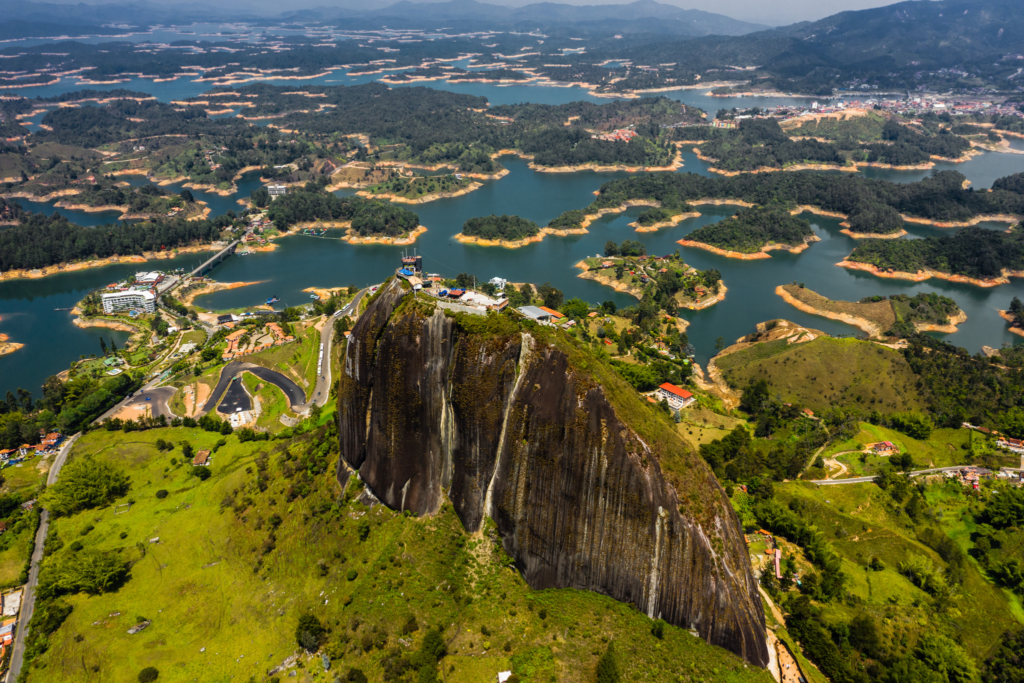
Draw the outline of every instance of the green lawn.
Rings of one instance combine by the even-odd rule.
[[[441,627],[451,655],[441,662],[445,681],[488,681],[517,656],[535,671],[528,681],[589,682],[609,639],[615,640],[624,681],[676,681],[681,671],[698,680],[770,682],[768,674],[672,626],[661,641],[650,635],[651,621],[632,607],[596,594],[570,590],[530,591],[488,535],[469,537],[447,504],[438,515],[421,519],[399,515],[381,507],[367,508],[343,496],[333,476],[337,447],[334,433],[323,437],[331,450],[322,474],[308,476],[308,462],[321,437],[239,444],[233,435],[213,457],[210,480],[199,482],[181,463],[181,450],[161,454],[152,445],[158,437],[209,449],[222,436],[191,429],[171,428],[131,433],[95,431],[79,440],[73,458],[88,454],[120,465],[131,474],[130,509],[118,515],[112,505],[57,520],[54,526],[67,551],[72,541],[118,553],[132,565],[129,580],[115,593],[70,596],[75,611],[49,639],[50,648],[29,675],[29,681],[134,681],[142,667],[156,666],[162,681],[266,681],[267,671],[297,651],[294,634],[298,617],[310,611],[331,628],[325,648],[334,653],[331,675],[324,675],[319,659],[300,658],[303,666],[281,680],[329,682],[352,665],[363,670],[371,681],[382,681],[381,663],[390,648],[416,649],[429,624]],[[264,492],[257,485],[258,453],[266,453],[268,473]],[[415,615],[420,629],[402,639],[399,628]],[[153,624],[135,636],[126,633],[140,616]],[[361,543],[356,530],[365,519],[369,536]],[[274,514],[281,515],[280,528],[272,532]],[[170,492],[161,500],[154,495],[160,489]]]

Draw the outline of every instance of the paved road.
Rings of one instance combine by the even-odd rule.
[[[9,672],[6,681],[17,681],[23,662],[27,629],[33,613],[40,566],[43,556],[43,546],[48,532],[49,512],[43,509],[40,516],[40,524],[35,539],[35,544],[32,556],[28,581],[24,589],[22,604],[14,640]],[[47,476],[47,486],[53,485],[73,446],[82,434],[78,433],[67,439],[56,456]]]
[[[222,369],[219,380],[210,397],[202,409],[203,415],[214,409],[233,378],[243,371],[248,371],[260,378],[275,385],[283,391],[288,398],[293,410],[300,410],[305,404],[306,400],[304,392],[295,382],[278,372],[250,363],[242,361],[233,361]]]
[[[138,392],[133,396],[120,404],[118,410],[122,407],[147,404],[151,407],[152,415],[155,417],[163,415],[169,419],[174,417],[173,413],[169,410],[168,402],[176,391],[176,387],[158,387],[151,389],[146,389]],[[143,411],[139,411],[140,416]]]
[[[321,332],[320,340],[323,345],[323,352],[321,356],[322,372],[318,378],[312,391],[309,407],[314,403],[322,407],[329,399],[332,380],[330,364],[334,323],[336,319],[345,316],[354,316],[358,311],[358,306],[361,300],[368,290],[364,289],[357,293],[353,301],[338,312],[334,316],[327,319]]]
[[[810,482],[819,485],[832,485],[849,484],[873,482],[875,478],[873,475],[868,477],[858,477],[843,479],[819,480],[813,480]],[[956,471],[973,466],[968,464],[948,467],[926,469],[910,472],[910,477]],[[1003,470],[1012,471],[1020,471],[1016,468],[1002,468]]]

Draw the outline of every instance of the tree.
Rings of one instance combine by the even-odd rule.
[[[716,339],[715,346],[716,351],[721,351],[725,349],[725,342],[724,337],[721,336]]]
[[[605,652],[598,661],[596,672],[596,679],[597,683],[619,683],[620,679],[620,674],[616,654],[614,650],[614,641],[610,641]]]
[[[613,240],[608,240],[604,248],[604,254],[607,256],[618,256],[620,252],[617,244]]]
[[[561,312],[571,318],[576,318],[581,319],[586,317],[589,311],[589,307],[587,303],[578,298],[574,298],[567,301],[562,307]]]
[[[545,307],[557,310],[562,304],[564,297],[562,291],[555,288],[550,282],[547,282],[538,288],[538,295],[543,301]]]
[[[100,340],[101,351],[105,357],[108,353],[108,351],[105,340],[101,335]]]
[[[459,273],[455,279],[456,287],[463,289],[468,289],[475,283],[475,277],[467,273]]]
[[[1002,414],[999,419],[999,429],[1009,437],[1019,439],[1024,438],[1024,409],[1015,406]]]
[[[154,667],[150,666],[141,670],[138,676],[139,683],[151,683],[159,678],[159,671]]]
[[[308,652],[316,652],[319,648],[326,631],[326,629],[316,616],[311,614],[305,614],[300,617],[296,629],[296,640],[297,644]]]
[[[200,481],[204,481],[210,478],[211,474],[209,467],[201,466],[193,466],[191,471],[191,475],[197,477]]]
[[[519,292],[521,296],[523,301],[523,305],[528,305],[532,302],[534,295],[534,289],[532,285],[528,283],[524,283],[519,289]]]
[[[609,300],[602,303],[600,308],[600,312],[607,315],[614,315],[617,310],[617,306],[614,301]]]
[[[181,191],[178,195],[187,203],[193,203],[195,200],[193,195],[190,190],[186,188]]]
[[[41,496],[42,505],[53,514],[58,516],[72,514],[79,511],[107,504],[114,499],[127,493],[129,486],[129,477],[118,468],[108,462],[97,462],[91,457],[88,456],[74,460],[64,467],[57,483],[47,489]]]

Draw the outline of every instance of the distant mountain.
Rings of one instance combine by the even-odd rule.
[[[669,33],[685,36],[727,35],[736,36],[764,30],[766,26],[739,21],[722,15],[696,10],[688,10],[648,0],[624,4],[582,6],[548,2],[530,4],[515,8],[468,0],[451,0],[447,2],[413,2],[402,0],[394,4],[376,9],[356,10],[350,8],[324,7],[305,9],[278,15],[282,20],[327,22],[344,20],[347,25],[362,28],[372,25],[411,28],[433,27],[440,21],[447,26],[497,29],[506,28],[537,28],[557,26],[583,26],[613,30],[620,25],[631,32],[642,30],[654,33]]]
[[[728,66],[757,67],[759,78],[774,78],[781,89],[826,94],[854,79],[871,80],[883,88],[912,88],[919,84],[914,74],[953,68],[983,82],[1006,83],[1016,70],[1016,63],[1001,60],[1008,55],[1024,54],[1024,15],[1021,0],[926,0],[905,2],[874,9],[845,12],[814,22],[806,22],[735,37],[711,36],[636,46],[618,52],[620,57],[644,63],[676,62],[698,72]],[[957,72],[946,78],[928,80],[947,88],[957,84]]]
[[[1024,4],[1019,0],[928,0],[905,2],[873,9],[840,13],[815,22],[806,22],[771,30],[769,34],[794,38],[835,60],[859,62],[882,60],[902,64],[913,61],[941,62],[945,64],[1004,56],[1007,52],[1024,52]]]

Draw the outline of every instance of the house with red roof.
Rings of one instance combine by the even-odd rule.
[[[655,394],[659,400],[664,399],[673,410],[680,410],[693,404],[696,400],[691,392],[670,383],[666,382],[659,387]]]

